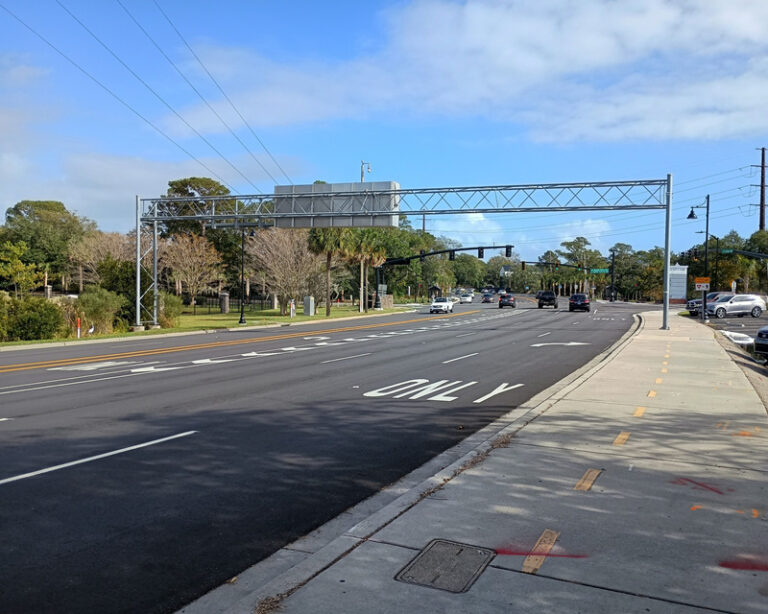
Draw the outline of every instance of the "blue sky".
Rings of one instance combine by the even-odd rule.
[[[213,172],[237,194],[272,193],[274,183],[358,182],[362,159],[374,168],[367,180],[396,181],[406,188],[649,179],[674,177],[673,250],[683,250],[702,240],[705,219],[685,220],[690,208],[711,195],[710,233],[721,236],[734,229],[746,237],[758,228],[758,147],[768,146],[768,38],[768,3],[763,0],[606,0],[348,1],[188,0],[0,0],[0,209],[24,199],[55,199],[97,222],[103,230],[129,231],[134,220],[134,197],[164,194],[168,180]],[[663,244],[663,212],[589,212],[427,217],[427,229],[467,245],[513,243],[523,259],[532,260],[562,241],[585,235],[601,251],[620,241],[642,250]],[[240,138],[244,148],[178,73],[177,67]],[[73,61],[77,68],[11,15],[8,10]],[[238,111],[233,109],[205,71],[211,73]],[[111,89],[133,112],[102,89]],[[138,113],[177,143],[156,132]],[[120,61],[157,93],[152,94]],[[176,29],[203,63],[198,63]],[[96,42],[77,19],[105,44]]]

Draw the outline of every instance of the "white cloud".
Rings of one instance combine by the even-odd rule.
[[[244,49],[208,47],[199,51],[207,65],[225,82],[239,108],[247,110],[248,120],[255,126],[291,124],[336,119],[361,119],[371,116],[434,113],[449,115],[474,115],[527,124],[537,139],[549,141],[681,138],[724,138],[742,135],[753,127],[763,131],[767,125],[757,99],[768,85],[764,63],[768,46],[763,24],[768,23],[768,1],[691,0],[478,0],[472,1],[424,0],[394,7],[383,14],[390,35],[376,54],[336,64],[310,62],[288,66],[277,64]],[[207,108],[196,104],[183,113],[201,131],[224,131]],[[235,125],[239,123],[227,105],[218,104],[219,112]]]

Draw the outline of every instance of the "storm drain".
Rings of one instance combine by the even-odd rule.
[[[466,592],[480,575],[495,556],[495,552],[492,550],[445,540],[434,539],[394,577],[399,581],[457,593]]]

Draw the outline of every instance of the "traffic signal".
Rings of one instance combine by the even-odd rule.
[[[451,261],[455,260],[455,251],[451,250],[449,253],[449,260],[451,260]]]
[[[423,262],[425,258],[425,250],[421,249],[423,250],[420,250],[420,262]]]
[[[484,258],[484,248],[480,247],[482,248],[478,248],[478,258],[480,259]]]
[[[555,261],[555,271],[559,271],[559,265],[560,265],[559,261]]]
[[[505,256],[506,258],[510,258],[512,254],[512,247],[511,245],[507,245],[505,248]]]
[[[527,262],[523,261],[521,263],[521,270],[524,271],[526,270],[526,263]]]

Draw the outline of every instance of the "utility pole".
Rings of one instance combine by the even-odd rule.
[[[765,198],[766,188],[766,149],[764,146],[761,150],[761,163],[760,206],[759,226],[759,230],[765,230],[765,208],[766,202]]]
[[[615,302],[615,250],[611,250],[611,283],[610,302]]]

